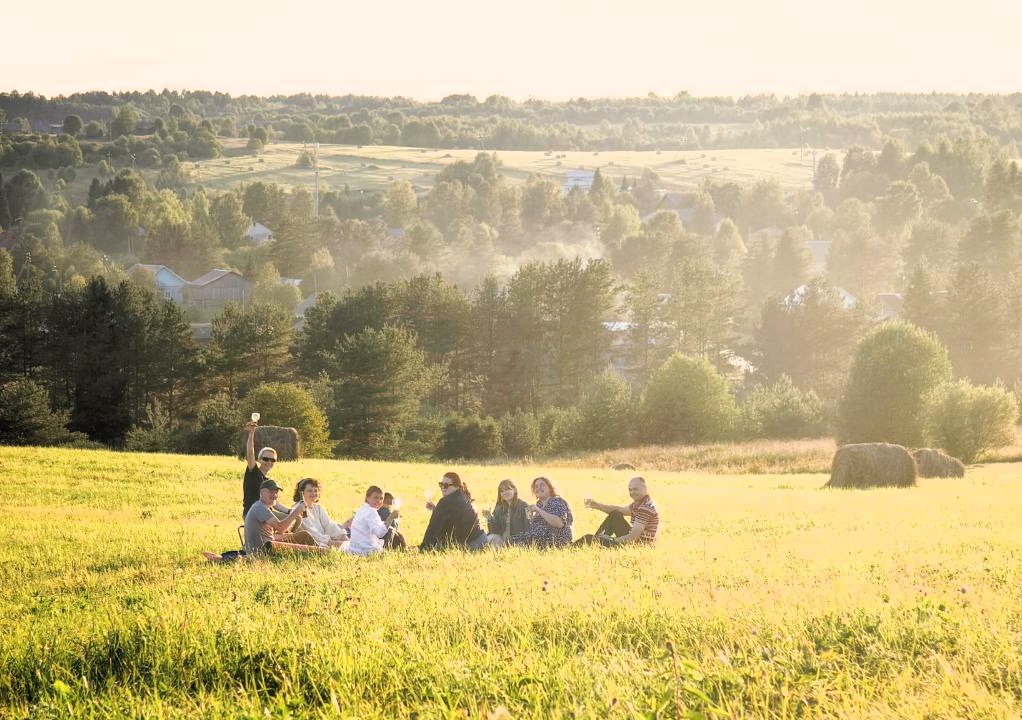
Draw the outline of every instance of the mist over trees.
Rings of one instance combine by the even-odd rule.
[[[300,399],[311,452],[368,457],[518,456],[653,443],[837,434],[842,437],[920,442],[934,436],[974,455],[990,448],[949,423],[950,408],[969,402],[1002,425],[1013,407],[1001,394],[1017,387],[1022,378],[1022,178],[1015,145],[1022,131],[1022,96],[864,95],[526,102],[454,96],[428,104],[398,98],[235,97],[214,93],[88,93],[53,100],[27,94],[0,94],[0,393],[23,412],[0,414],[4,443],[96,442],[150,448],[230,452],[251,395],[259,389],[265,422],[274,422],[266,392]],[[589,188],[566,189],[548,177],[513,181],[502,167],[499,150],[451,163],[426,191],[396,180],[379,193],[347,188],[320,192],[317,210],[310,188],[256,182],[221,193],[190,181],[187,160],[218,156],[222,137],[246,137],[253,153],[276,140],[487,148],[624,149],[797,146],[807,139],[820,150],[813,184],[797,189],[763,178],[746,184],[710,179],[683,192],[666,192],[653,171],[611,182],[597,169]],[[920,390],[906,422],[880,432],[869,360],[882,352],[875,335],[882,320],[898,317],[911,324],[893,336],[890,358],[899,358],[924,330],[950,363]],[[245,303],[206,307],[164,299],[152,275],[135,265],[167,266],[184,278],[233,267],[253,287]],[[245,236],[254,220],[273,229],[273,239],[260,245]],[[973,385],[930,388],[952,378]],[[209,323],[200,346],[195,324]]]

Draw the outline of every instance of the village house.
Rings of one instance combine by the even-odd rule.
[[[272,231],[264,225],[258,222],[253,221],[252,225],[248,229],[245,234],[251,243],[257,246],[260,246],[272,240],[274,236]]]
[[[184,300],[184,289],[189,284],[186,280],[165,265],[141,264],[134,264],[128,271],[129,275],[138,272],[145,272],[152,276],[155,282],[157,293],[160,297],[171,300],[177,304],[182,304]]]
[[[214,269],[194,280],[189,282],[185,294],[185,304],[204,309],[221,309],[230,302],[244,304],[252,292],[253,284],[236,271],[223,269]]]

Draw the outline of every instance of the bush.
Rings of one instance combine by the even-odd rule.
[[[643,393],[638,415],[639,435],[643,441],[662,444],[678,442],[693,444],[724,439],[732,430],[737,414],[736,404],[725,378],[721,376],[707,360],[691,358],[676,352],[654,374]]]
[[[743,428],[746,436],[753,438],[768,438],[787,439],[817,437],[824,434],[824,415],[822,402],[813,390],[803,391],[796,387],[787,375],[782,375],[773,385],[756,387],[749,395],[742,407]]]
[[[883,324],[869,332],[856,348],[848,383],[840,403],[838,443],[886,442],[915,447],[923,446],[924,407],[925,395],[951,378],[951,368],[946,349],[934,335],[909,323],[900,321]]]
[[[580,417],[578,431],[579,448],[595,450],[627,446],[632,434],[633,417],[631,391],[626,381],[613,370],[607,370],[595,379],[584,392],[579,407]]]
[[[208,399],[201,404],[198,411],[196,425],[187,442],[187,451],[195,453],[231,455],[236,453],[237,434],[243,425],[241,413],[234,399],[226,394],[218,394]]]
[[[1014,395],[1002,386],[974,386],[966,379],[941,385],[926,397],[925,436],[928,444],[939,447],[965,463],[971,463],[988,451],[1011,444],[1015,437],[1015,425],[1018,415],[1018,402]]]
[[[171,452],[176,448],[169,413],[163,409],[158,401],[154,401],[147,409],[145,423],[133,426],[125,436],[125,449],[130,451],[153,452]]]
[[[530,457],[536,454],[540,448],[540,431],[539,422],[535,415],[518,409],[503,416],[500,422],[503,452],[510,457]]]
[[[556,454],[572,450],[578,447],[577,440],[581,419],[581,414],[577,408],[558,408],[552,407],[545,410],[539,418],[540,442],[541,453]]]
[[[67,429],[68,413],[51,411],[47,392],[43,387],[28,379],[18,379],[0,385],[0,444],[19,445],[55,445],[72,441],[78,433],[71,434]]]
[[[261,384],[248,393],[244,401],[246,408],[261,413],[260,423],[284,427],[293,427],[298,431],[300,442],[300,456],[305,457],[332,457],[332,445],[328,436],[326,416],[322,410],[316,406],[311,393],[300,385],[289,383],[274,382]]]
[[[493,418],[487,417],[452,415],[445,424],[442,443],[438,451],[439,459],[484,459],[500,456],[502,449],[500,426]]]

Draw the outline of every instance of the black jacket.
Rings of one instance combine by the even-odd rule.
[[[419,550],[441,549],[455,545],[464,546],[469,542],[476,540],[483,532],[479,523],[477,513],[464,493],[458,490],[439,499],[434,509]]]

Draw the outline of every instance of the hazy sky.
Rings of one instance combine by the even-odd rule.
[[[190,0],[153,4],[133,0],[24,2],[4,0],[0,21],[5,29],[0,60],[0,91],[30,91],[49,96],[86,90],[205,89],[240,94],[349,93],[436,99],[452,93],[501,94],[516,98],[622,97],[655,93],[671,96],[684,89],[695,95],[789,94],[852,91],[948,91],[1013,92],[1022,89],[1022,3],[1017,0],[858,0],[712,0],[661,2],[653,0],[515,0],[501,3],[484,0],[282,2],[275,0]]]

